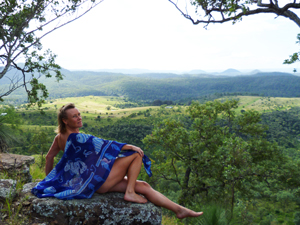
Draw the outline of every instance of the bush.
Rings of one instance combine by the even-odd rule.
[[[294,215],[294,221],[295,225],[300,225],[300,212],[296,212]]]

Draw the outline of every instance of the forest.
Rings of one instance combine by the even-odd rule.
[[[135,75],[118,73],[84,71],[70,71],[65,69],[61,69],[64,79],[58,82],[54,79],[41,78],[39,82],[44,83],[47,81],[47,87],[49,91],[49,99],[68,97],[75,97],[92,95],[99,96],[124,96],[133,101],[142,104],[149,104],[156,100],[167,101],[172,101],[179,104],[186,104],[192,100],[200,100],[216,94],[220,95],[249,95],[279,97],[300,97],[300,92],[299,88],[300,81],[300,77],[287,73],[274,72],[266,73],[260,72],[252,75],[234,76],[224,76],[209,74],[185,74],[181,75],[173,74],[139,74]],[[15,91],[7,97],[7,101],[11,100],[20,103],[26,103],[27,100],[25,90],[21,89]],[[2,79],[0,85],[1,90],[4,91],[10,79],[6,80]],[[18,76],[18,72],[11,70],[6,77]]]
[[[36,156],[37,163],[31,169],[34,178],[44,178],[44,158],[50,146],[55,135],[56,119],[56,110],[67,101],[75,101],[83,116],[83,125],[81,132],[92,134],[104,138],[133,144],[142,147],[153,162],[153,177],[148,178],[143,170],[139,178],[146,181],[158,190],[174,201],[197,210],[205,211],[207,216],[200,219],[187,219],[180,221],[167,211],[163,211],[163,224],[210,224],[208,215],[218,219],[218,224],[300,224],[299,210],[300,202],[299,190],[300,130],[300,124],[298,98],[273,98],[254,96],[223,96],[213,101],[192,101],[189,106],[173,105],[148,106],[144,107],[131,107],[136,103],[113,96],[106,96],[102,97],[92,96],[77,98],[54,99],[47,102],[44,107],[44,114],[34,108],[27,108],[23,105],[15,106],[2,105],[1,110],[1,130],[5,129],[7,135],[2,140],[1,150],[8,152]],[[103,104],[101,109],[96,104]],[[132,106],[126,109],[125,104]],[[123,106],[118,109],[117,105]],[[62,152],[57,159],[62,156]]]

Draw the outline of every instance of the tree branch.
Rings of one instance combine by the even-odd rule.
[[[30,48],[39,42],[42,38],[56,30],[80,18],[92,9],[104,1],[104,0],[99,1],[99,2],[92,6],[82,14],[77,17],[62,24],[56,27],[55,27],[49,31],[37,38],[35,42],[32,43],[25,48],[24,47],[24,51],[29,49]],[[60,16],[53,19],[49,21],[45,24],[41,26],[37,29],[30,32],[29,33],[29,34],[35,32],[39,29],[48,25],[56,20],[60,17],[68,13],[67,11]],[[13,59],[14,60],[21,54],[24,52],[22,51],[23,52],[19,52]]]
[[[177,170],[176,169],[174,164],[174,160],[173,157],[171,162],[176,178],[177,182],[181,187],[181,184],[178,178]]]
[[[272,0],[268,4],[264,3],[260,0],[255,0],[248,3],[249,7],[252,3],[256,3],[258,8],[250,10],[246,4],[242,4],[238,5],[238,3],[233,3],[234,9],[229,8],[228,5],[224,5],[222,1],[221,3],[214,1],[209,1],[210,4],[201,4],[197,1],[196,7],[201,6],[204,12],[207,19],[193,19],[192,16],[187,13],[184,13],[180,8],[177,3],[172,0],[167,0],[172,4],[173,4],[178,11],[187,19],[191,21],[195,26],[201,23],[206,24],[205,27],[210,23],[223,23],[231,21],[233,22],[240,19],[244,16],[254,15],[262,13],[273,13],[279,16],[283,16],[290,19],[294,22],[300,27],[300,19],[297,14],[289,10],[291,8],[296,9],[300,9],[300,3],[287,3],[284,7],[280,8],[277,0],[275,0],[274,4]],[[215,19],[211,13],[217,13],[221,15],[221,19]]]

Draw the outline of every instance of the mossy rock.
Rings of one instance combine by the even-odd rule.
[[[119,225],[117,224],[136,225],[143,224],[156,225],[161,224],[162,217],[161,208],[156,206],[150,202],[142,204],[128,202],[123,199],[124,195],[123,193],[113,193],[99,194],[95,193],[91,199],[60,200],[55,198],[38,198],[31,194],[31,188],[37,184],[35,183],[29,183],[24,185],[19,204],[23,204],[23,213],[29,215],[31,224],[38,223],[63,225],[68,224],[72,225],[81,224],[91,225],[102,224],[108,224]]]

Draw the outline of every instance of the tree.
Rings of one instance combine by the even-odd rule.
[[[19,142],[18,138],[20,138],[16,134],[16,130],[15,128],[21,123],[20,118],[20,117],[15,111],[14,107],[13,106],[9,106],[1,109],[0,120],[0,152],[6,152],[10,146],[13,142]]]
[[[184,17],[189,20],[195,25],[200,24],[205,24],[206,28],[210,23],[219,23],[232,22],[234,23],[241,20],[246,16],[255,15],[263,13],[271,13],[277,16],[282,16],[291,20],[300,27],[300,20],[299,16],[295,11],[300,8],[300,2],[295,0],[293,1],[284,1],[282,5],[278,0],[267,0],[264,2],[261,0],[241,0],[243,1],[235,0],[191,0],[190,2],[193,7],[195,7],[195,15],[192,16],[188,11],[185,3],[185,13],[184,11],[177,1],[169,0]],[[299,61],[300,56],[300,52],[296,52],[290,56],[290,58],[284,61],[284,64],[291,64]],[[297,43],[299,43],[300,34],[298,34]]]
[[[31,144],[29,149],[29,153],[31,154],[35,154],[46,153],[49,149],[50,144],[52,140],[51,139],[47,133],[43,131],[39,131],[41,132],[34,134],[32,138],[31,139]]]
[[[206,24],[206,26],[211,23],[215,23],[234,22],[241,20],[243,16],[256,15],[262,13],[272,13],[278,16],[282,16],[290,19],[300,27],[300,18],[293,10],[300,8],[300,3],[296,1],[284,2],[287,4],[280,5],[278,0],[269,0],[264,3],[260,0],[241,0],[243,1],[235,0],[191,0],[191,5],[195,7],[196,17],[201,17],[198,19],[194,19],[188,12],[184,12],[179,5],[177,1],[169,0],[181,13],[184,17],[190,20],[194,24]],[[200,10],[203,10],[203,17],[201,14]]]
[[[169,182],[168,189],[176,184],[176,188],[180,190],[181,195],[179,198],[179,204],[191,204],[198,199],[203,204],[207,201],[220,201],[231,205],[231,213],[237,197],[250,197],[258,193],[263,196],[271,189],[276,182],[273,180],[278,180],[283,179],[278,183],[285,184],[284,177],[280,172],[281,165],[286,165],[286,159],[281,153],[276,144],[268,142],[264,137],[265,127],[260,123],[260,114],[255,111],[247,111],[237,115],[234,110],[238,107],[238,102],[234,100],[221,103],[220,101],[208,102],[204,104],[193,102],[188,109],[190,115],[190,119],[167,119],[160,123],[154,128],[153,132],[144,139],[145,144],[150,148],[154,149],[155,165],[153,168],[154,177],[161,180],[165,180]],[[272,185],[268,184],[272,181]]]
[[[17,139],[14,134],[14,130],[9,126],[5,124],[6,120],[6,117],[4,116],[0,116],[0,154],[1,152],[5,152],[8,150],[9,146],[12,142],[17,141]]]
[[[0,80],[5,77],[9,79],[9,83],[4,91],[0,95],[0,100],[20,87],[24,87],[28,96],[28,102],[31,104],[37,103],[39,108],[48,94],[46,86],[37,80],[42,76],[48,78],[54,75],[58,81],[63,78],[60,72],[60,66],[55,63],[56,55],[49,50],[42,52],[42,48],[41,39],[50,33],[63,26],[79,18],[104,0],[70,0],[66,1],[52,0],[6,0],[0,2]],[[18,64],[19,60],[24,60],[24,63]]]
[[[293,53],[290,57],[290,58],[285,60],[284,63],[285,64],[292,64],[296,62],[300,61],[300,52],[295,52],[297,53]],[[300,33],[297,35],[297,39],[296,43],[299,44],[300,44]],[[296,72],[295,68],[294,71],[295,72]]]

